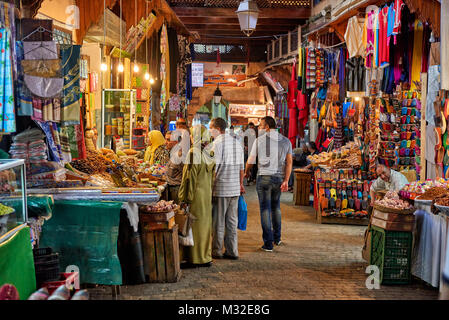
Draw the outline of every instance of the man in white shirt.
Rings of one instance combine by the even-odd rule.
[[[400,191],[403,187],[409,183],[406,177],[401,173],[394,170],[382,164],[378,164],[376,170],[378,177],[371,186],[370,191],[371,201],[371,205],[373,205],[375,198],[375,193],[379,191],[385,190],[390,191]]]
[[[212,212],[213,224],[212,257],[216,259],[224,258],[236,260],[239,256],[238,251],[237,226],[238,222],[238,200],[240,195],[245,192],[243,185],[244,169],[244,163],[243,148],[237,139],[226,133],[226,121],[221,118],[213,118],[210,124],[210,130],[211,134],[214,138],[213,149],[216,168],[213,190],[213,208]],[[224,241],[225,252],[223,255],[223,242]]]

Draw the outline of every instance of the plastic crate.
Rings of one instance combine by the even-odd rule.
[[[380,280],[382,284],[406,284],[410,283],[411,277],[411,263],[413,235],[409,232],[389,231],[373,226],[371,228],[371,257],[370,264],[378,266],[380,271]]]
[[[38,249],[33,249],[34,263],[35,268],[36,280],[38,286],[44,282],[51,281],[59,279],[60,270],[59,265],[59,257],[58,253],[52,253],[52,248],[40,248]]]
[[[57,281],[48,281],[44,283],[43,283],[41,287],[46,287],[49,292],[50,295],[59,287],[62,285],[66,285],[66,287],[70,290],[74,290],[74,285],[78,282],[79,274],[78,272],[73,272],[71,273],[62,273],[58,274]],[[75,290],[75,292],[77,291],[79,290]]]

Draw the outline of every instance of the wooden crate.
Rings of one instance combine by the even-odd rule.
[[[294,194],[294,204],[298,206],[309,206],[310,198],[310,188],[312,181],[312,174],[310,173],[299,172],[295,171]]]
[[[142,227],[142,238],[144,254],[144,264],[145,274],[148,279],[148,282],[155,283],[163,283],[167,282],[171,283],[176,282],[180,279],[181,273],[179,252],[178,231],[178,227],[176,224],[171,230],[163,230],[149,231]]]
[[[175,223],[175,219],[174,215],[166,221],[154,221],[154,219],[147,214],[144,215],[140,214],[139,217],[143,231],[149,231],[162,230],[171,229],[174,227]]]

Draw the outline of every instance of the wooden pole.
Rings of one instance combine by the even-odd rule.
[[[425,158],[426,152],[426,105],[427,95],[427,91],[428,73],[421,73],[421,156],[420,154],[421,160],[421,164],[420,181],[426,181],[426,156]]]

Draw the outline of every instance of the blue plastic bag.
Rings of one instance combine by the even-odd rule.
[[[246,230],[247,224],[247,205],[243,196],[242,195],[239,197],[238,206],[238,229],[244,231]]]

